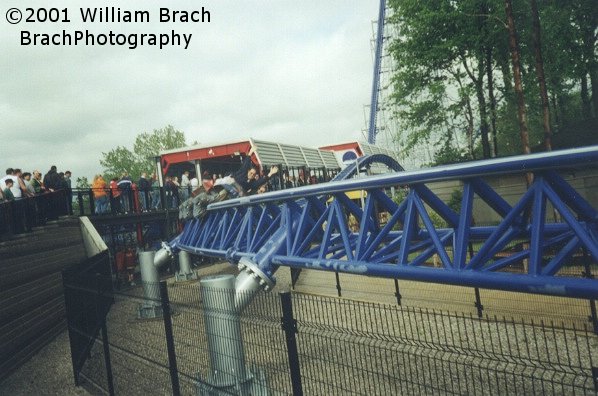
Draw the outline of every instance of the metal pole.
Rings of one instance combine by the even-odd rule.
[[[101,329],[103,349],[109,395],[114,396],[115,394],[114,388],[110,354],[110,350],[108,338],[107,327],[101,300],[102,299],[101,280],[101,274],[96,274],[95,282],[96,281],[96,319],[101,325]]]
[[[195,165],[195,169],[196,177],[198,180],[198,186],[201,186],[202,184],[202,178],[201,161],[199,160],[195,160],[194,165]]]
[[[94,215],[95,213],[95,201],[93,191],[94,190],[90,189],[89,188],[88,193],[90,208],[90,215]]]
[[[82,216],[84,215],[84,205],[83,194],[81,190],[78,190],[77,193],[77,198],[79,206],[79,215]],[[92,213],[93,215],[93,212]]]
[[[139,305],[138,314],[138,318],[142,319],[149,318],[156,318],[163,315],[161,304],[160,302],[159,279],[158,269],[154,265],[154,261],[155,251],[146,251],[144,252],[139,252],[139,259],[144,296],[144,302]]]
[[[160,292],[164,323],[167,347],[169,362],[169,366],[172,386],[173,396],[180,396],[180,386],[179,382],[175,348],[173,333],[173,328],[172,324],[171,311],[166,281],[160,281]]]
[[[181,251],[178,253],[179,263],[179,271],[175,275],[176,281],[185,281],[198,279],[197,274],[192,270],[191,265],[191,259],[190,254],[186,251]]]
[[[591,299],[589,301],[591,317],[590,315],[589,319],[592,324],[593,330],[595,334],[598,334],[598,318],[595,300]],[[584,269],[583,276],[589,279],[593,279],[593,276],[591,272],[590,265],[590,260],[586,248],[582,248],[583,257],[584,261]]]
[[[297,323],[293,316],[293,311],[291,293],[286,291],[280,293],[283,317],[282,315],[282,327],[285,333],[286,342],[288,354],[290,373],[293,392],[294,396],[303,396],[300,364],[296,339],[297,327]]]
[[[479,288],[475,287],[477,288],[474,288],[475,292],[475,298],[476,300],[474,304],[477,310],[477,316],[480,318],[484,317],[483,316],[483,308],[484,308],[481,302],[481,298]]]
[[[380,0],[376,41],[375,64],[373,76],[370,111],[370,117],[368,131],[368,143],[375,144],[376,140],[376,115],[378,108],[378,101],[380,82],[382,51],[384,36],[385,13],[386,5],[386,0]]]
[[[395,291],[395,297],[397,298],[397,302],[400,307],[402,304],[401,302],[402,296],[399,289],[399,283],[397,278],[394,279]]]
[[[231,275],[217,275],[203,278],[200,282],[201,299],[204,305],[204,316],[210,359],[211,370],[206,382],[208,386],[200,383],[199,394],[218,394],[218,389],[233,391],[238,384],[245,390],[244,394],[248,393],[252,377],[247,372],[245,365],[245,359],[239,314],[235,308],[235,277]]]
[[[159,187],[163,187],[164,185],[163,174],[161,162],[161,158],[160,156],[156,156],[155,158],[156,168],[156,175],[159,185]]]

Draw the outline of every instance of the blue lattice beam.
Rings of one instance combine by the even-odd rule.
[[[587,251],[594,261],[598,260],[598,210],[559,175],[559,169],[598,165],[598,146],[549,153],[490,160],[320,184],[237,199],[210,205],[205,218],[189,222],[175,244],[177,248],[199,254],[224,258],[248,268],[265,284],[272,286],[276,269],[280,266],[304,268],[507,290],[598,299],[598,281],[569,276],[566,269],[572,257]],[[506,202],[484,179],[488,175],[520,174],[533,173],[533,184],[511,203]],[[464,188],[459,214],[450,208],[428,185],[443,180],[459,180]],[[495,212],[500,220],[493,226],[475,226],[474,204],[482,205]],[[402,202],[394,202],[385,194],[384,190],[398,185],[410,191]],[[363,208],[348,199],[344,192],[364,189],[366,196]],[[547,222],[548,203],[558,212],[559,221]],[[379,224],[379,212],[388,212],[386,224]],[[434,268],[428,262],[435,255],[441,264]],[[447,225],[440,226],[436,218],[442,218]],[[518,245],[517,251],[507,248]]]

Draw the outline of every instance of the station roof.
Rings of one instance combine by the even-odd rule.
[[[260,162],[265,165],[271,165],[282,164],[291,167],[300,167],[304,166],[314,169],[320,168],[333,169],[339,168],[340,166],[336,158],[332,152],[311,148],[286,144],[275,143],[258,140],[252,140],[258,157]]]
[[[255,150],[254,162],[256,161],[263,166],[281,165],[291,168],[307,167],[313,169],[323,168],[330,169],[340,169],[340,164],[332,151],[252,139],[229,143],[210,145],[199,145],[164,151],[160,152],[162,167],[165,172],[171,164],[187,162],[212,160],[244,154],[253,146]]]

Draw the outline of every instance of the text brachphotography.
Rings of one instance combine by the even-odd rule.
[[[20,45],[25,46],[126,46],[130,49],[135,49],[144,46],[157,47],[160,49],[171,46],[176,47],[184,46],[186,50],[191,42],[192,34],[180,34],[173,30],[168,33],[131,33],[127,34],[110,31],[106,33],[96,33],[85,30],[76,30],[72,31],[62,30],[61,32],[52,34],[42,33],[34,33],[24,30],[20,36]]]

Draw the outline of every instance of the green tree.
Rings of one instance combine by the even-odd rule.
[[[91,185],[88,180],[86,176],[81,176],[83,177],[78,177],[76,180],[76,188],[79,189],[86,189],[90,188]]]
[[[142,172],[151,172],[155,166],[154,157],[158,155],[160,151],[178,148],[186,146],[185,136],[183,132],[179,131],[169,125],[160,129],[155,129],[151,132],[143,132],[136,137],[132,150],[122,146],[119,146],[112,150],[106,153],[102,153],[102,158],[99,163],[105,168],[104,173],[107,180],[121,176],[123,172],[128,172],[131,177],[135,180],[140,177]]]
[[[473,141],[474,129],[480,132],[484,157],[490,157],[495,150],[491,150],[489,135],[494,135],[496,108],[494,76],[492,70],[494,65],[493,54],[501,52],[493,49],[499,46],[497,42],[502,25],[497,21],[495,0],[477,0],[420,2],[415,0],[392,0],[391,5],[395,10],[392,22],[397,26],[398,34],[390,48],[398,66],[394,81],[394,96],[397,107],[396,116],[408,136],[401,142],[407,145],[437,143],[443,148],[445,140],[466,133],[470,158],[473,154]]]
[[[458,159],[462,141],[467,149],[467,159],[474,159],[477,152],[485,157],[526,153],[534,150],[550,148],[550,135],[576,129],[563,127],[598,115],[598,0],[538,0],[519,2],[508,0],[442,0],[423,2],[415,0],[388,0],[394,11],[390,20],[397,32],[390,45],[391,54],[397,65],[393,80],[395,107],[394,113],[401,130],[397,140],[404,152],[416,146],[436,146],[438,163]],[[591,143],[579,137],[571,139],[556,139],[579,145]]]

